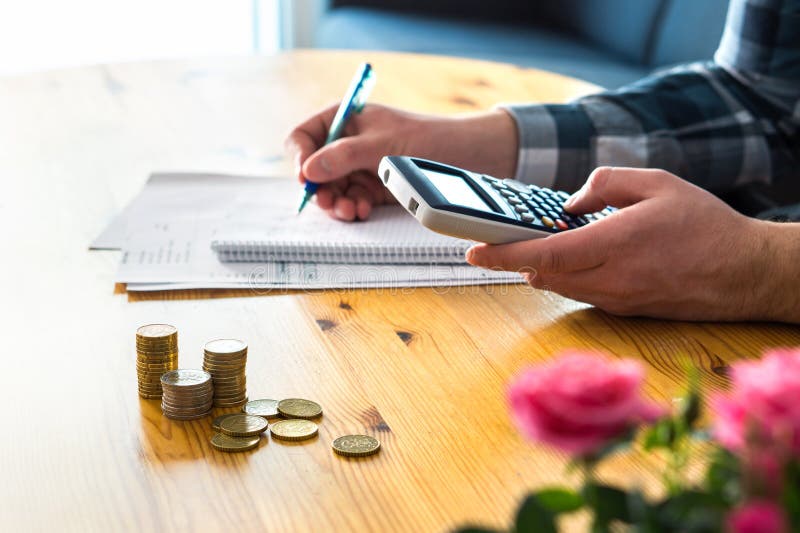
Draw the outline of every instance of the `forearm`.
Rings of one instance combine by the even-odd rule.
[[[719,66],[708,64],[695,64],[645,79],[618,90],[585,97],[569,104],[508,106],[508,111],[514,115],[519,132],[520,147],[516,177],[520,180],[570,191],[578,189],[596,166],[616,166],[665,169],[710,191],[724,191],[748,182],[768,182],[778,176],[787,176],[798,163],[793,132],[779,127],[780,120],[791,120],[791,113],[762,99]]]

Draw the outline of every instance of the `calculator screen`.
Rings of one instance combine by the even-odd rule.
[[[446,200],[452,204],[463,206],[483,211],[495,212],[475,191],[460,175],[448,174],[431,170],[424,168],[419,168]]]

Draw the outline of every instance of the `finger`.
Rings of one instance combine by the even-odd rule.
[[[330,182],[360,170],[366,170],[376,174],[380,158],[384,155],[378,143],[369,136],[361,135],[342,138],[319,149],[308,158],[303,165],[302,170],[305,177],[313,182],[322,183]]]
[[[320,208],[324,210],[328,210],[333,208],[336,195],[334,191],[329,187],[320,187],[316,193],[316,200],[317,204]]]
[[[573,213],[579,214],[600,211],[606,206],[625,207],[641,201],[654,195],[655,191],[661,188],[665,182],[669,182],[669,174],[663,170],[655,169],[637,169],[617,167],[598,167],[592,173],[582,188],[570,197],[564,204],[564,208]]]
[[[548,274],[577,271],[592,268],[605,262],[608,258],[609,250],[607,232],[589,226],[583,228],[571,230],[544,238],[499,245],[478,244],[467,251],[466,259],[471,264],[481,267],[511,271],[528,271],[532,269],[540,274]]]
[[[370,214],[374,200],[370,192],[362,185],[350,182],[351,184],[344,195],[353,200],[355,207],[355,216],[360,220],[366,220]]]
[[[364,187],[368,192],[371,198],[373,206],[383,203],[385,196],[385,187],[376,176],[364,171],[354,173],[350,177],[350,183]]]
[[[340,196],[335,199],[333,210],[333,212],[336,218],[346,221],[354,221],[356,214],[356,207],[354,201],[346,196]]]
[[[291,131],[284,141],[284,148],[294,162],[296,174],[302,179],[301,171],[302,165],[310,155],[323,145],[330,125],[337,110],[339,104],[333,104],[310,117]]]

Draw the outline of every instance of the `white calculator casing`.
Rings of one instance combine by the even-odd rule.
[[[526,222],[491,185],[493,178],[440,163],[406,156],[385,156],[380,162],[378,175],[400,204],[424,226],[439,233],[465,239],[492,244],[500,244],[545,237],[560,231],[547,226],[537,219]],[[446,199],[444,195],[431,181],[423,170],[428,170],[463,179],[487,205],[488,209],[484,210],[456,204]],[[497,180],[520,191],[529,190],[527,185],[511,180]]]

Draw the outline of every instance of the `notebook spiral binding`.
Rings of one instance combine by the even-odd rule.
[[[471,245],[467,240],[453,245],[416,245],[363,243],[311,243],[298,241],[282,242],[256,241],[213,241],[211,246],[221,262],[303,262],[351,264],[465,264],[464,254]]]

